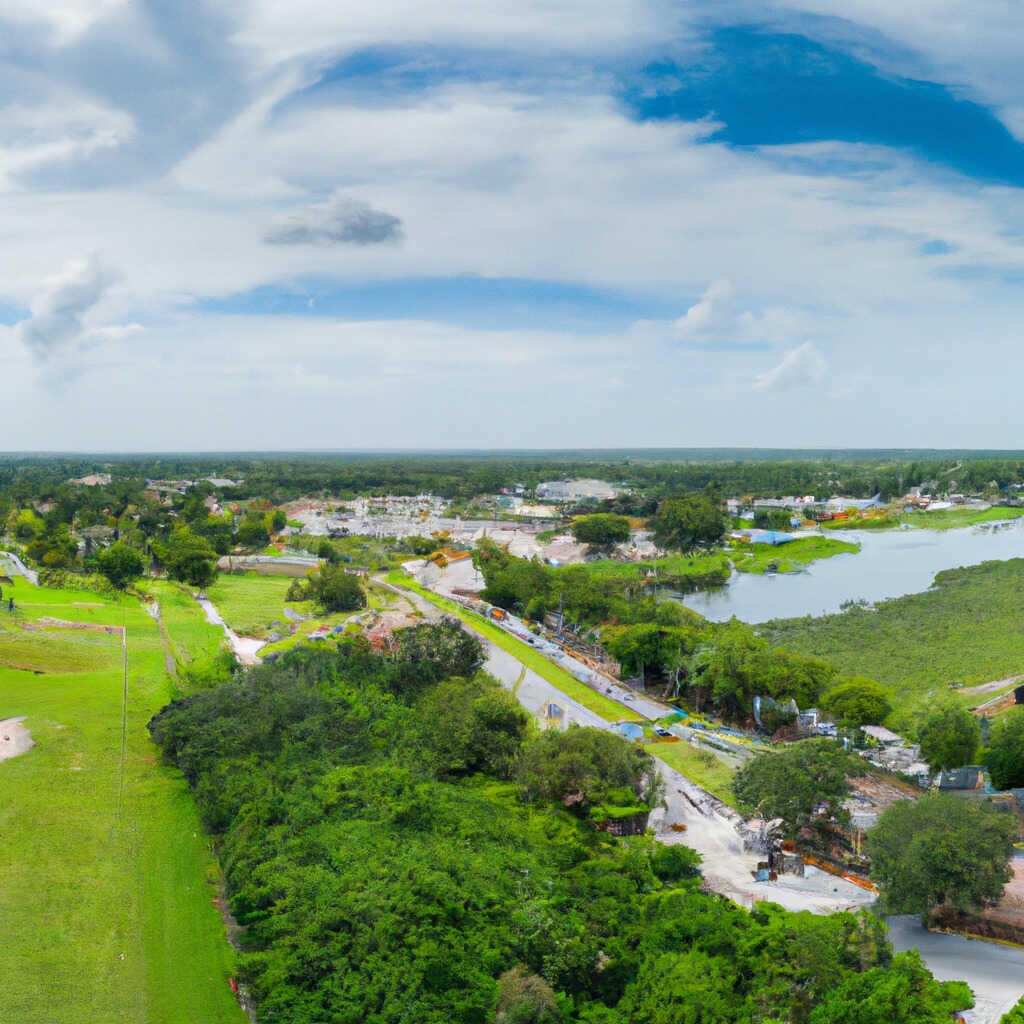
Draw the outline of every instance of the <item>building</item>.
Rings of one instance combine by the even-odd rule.
[[[859,499],[837,496],[830,498],[825,504],[826,509],[833,512],[841,512],[850,509],[861,511],[876,508],[882,508],[883,504],[880,499],[880,492],[868,499]]]
[[[577,479],[562,481],[549,481],[538,484],[535,490],[536,497],[541,500],[561,502],[566,501],[598,501],[614,498],[620,493],[620,489],[601,480],[591,479]]]
[[[112,482],[112,478],[110,474],[102,473],[90,474],[81,478],[73,479],[69,480],[68,483],[76,485],[93,487],[94,486],[103,486],[108,485]]]

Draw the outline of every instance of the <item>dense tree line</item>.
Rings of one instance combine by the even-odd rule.
[[[584,729],[538,734],[511,697],[478,672],[480,648],[453,625],[414,627],[389,657],[353,641],[335,653],[299,652],[165,708],[151,723],[151,734],[192,785],[205,825],[215,835],[234,913],[244,928],[241,973],[258,1001],[260,1020],[307,1024],[329,1020],[343,1024],[533,1022],[576,1024],[775,1022],[937,1024],[971,1001],[964,985],[935,983],[914,954],[893,955],[881,922],[866,915],[794,915],[768,903],[751,913],[700,889],[697,856],[682,846],[661,846],[645,836],[616,840],[591,824],[595,806],[652,801],[646,755],[612,734]]]
[[[727,494],[765,496],[812,493],[822,498],[838,492],[856,497],[900,495],[908,486],[933,485],[937,489],[982,490],[992,482],[1001,488],[1024,481],[1024,454],[1011,452],[827,451],[732,449],[522,452],[463,454],[245,454],[161,455],[74,457],[0,455],[0,493],[16,507],[44,499],[89,502],[86,494],[77,499],[62,491],[67,480],[96,472],[110,472],[114,482],[106,488],[70,488],[79,492],[100,491],[109,497],[121,489],[138,492],[146,478],[194,479],[211,475],[243,480],[242,487],[224,496],[238,499],[259,496],[278,503],[305,494],[339,496],[388,491],[397,494],[434,493],[461,500],[519,482],[529,489],[544,480],[574,477],[595,477],[642,491],[657,500],[710,489]]]

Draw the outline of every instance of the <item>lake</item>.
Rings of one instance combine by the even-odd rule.
[[[839,555],[812,563],[804,573],[759,575],[734,573],[725,587],[681,596],[683,603],[713,621],[724,621],[733,616],[752,624],[774,619],[839,612],[844,601],[862,599],[872,603],[928,589],[938,571],[987,561],[1024,557],[1024,518],[972,527],[939,531],[915,528],[880,531],[829,531],[825,535],[862,544],[858,554]]]

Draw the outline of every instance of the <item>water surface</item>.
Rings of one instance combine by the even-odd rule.
[[[860,553],[839,555],[812,563],[805,572],[773,575],[734,573],[725,587],[682,596],[683,603],[714,621],[725,621],[734,615],[745,622],[757,623],[772,619],[839,612],[843,603],[850,600],[878,601],[927,590],[937,573],[945,569],[1024,556],[1024,518],[959,529],[933,530],[914,528],[879,531],[828,531],[829,537],[861,543]]]

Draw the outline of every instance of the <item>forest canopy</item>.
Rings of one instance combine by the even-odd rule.
[[[847,913],[820,918],[761,903],[754,914],[700,888],[698,856],[681,845],[663,846],[644,834],[618,838],[603,829],[602,815],[645,813],[659,797],[647,756],[617,735],[589,729],[538,733],[510,696],[480,671],[479,645],[461,643],[450,622],[411,628],[393,656],[376,654],[364,642],[348,641],[336,653],[301,651],[168,706],[150,722],[151,735],[190,783],[224,869],[232,912],[244,930],[240,970],[264,1021],[353,1024],[483,1024],[522,1021],[574,1024],[782,1021],[861,1024],[863,1006],[899,996],[901,1020],[938,1024],[966,1003],[962,985],[939,984],[906,955],[894,958],[880,920]]]

